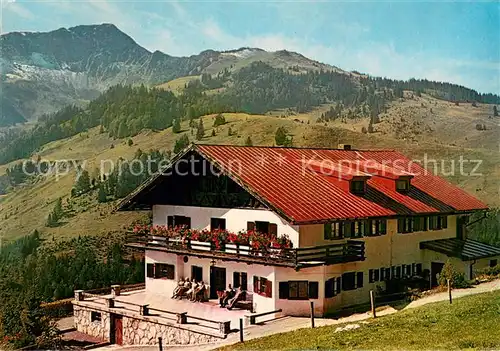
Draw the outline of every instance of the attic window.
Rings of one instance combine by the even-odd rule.
[[[350,189],[351,193],[356,194],[364,194],[366,191],[366,181],[364,180],[351,180],[350,183]]]
[[[397,179],[396,182],[396,190],[399,192],[408,192],[410,189],[410,180],[408,179]]]

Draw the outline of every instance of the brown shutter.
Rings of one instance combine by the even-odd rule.
[[[254,276],[253,279],[253,289],[254,293],[259,293],[259,278],[256,276]]]
[[[247,222],[247,230],[250,230],[254,231],[255,229],[255,222]]]
[[[268,280],[266,280],[265,295],[267,297],[273,298],[272,297],[272,281]]]
[[[276,235],[277,237],[278,232],[277,228],[277,224],[273,223],[270,223],[269,226],[269,233],[273,235]]]

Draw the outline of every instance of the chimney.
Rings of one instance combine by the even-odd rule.
[[[348,151],[352,150],[351,149],[351,145],[349,144],[338,144],[338,149],[342,149]]]

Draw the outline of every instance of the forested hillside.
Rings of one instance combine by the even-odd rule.
[[[372,125],[377,123],[379,114],[387,109],[387,103],[403,96],[403,90],[411,90],[418,94],[425,93],[451,101],[464,102],[500,103],[500,97],[490,94],[482,95],[470,89],[456,85],[422,80],[399,81],[350,75],[331,71],[317,71],[297,72],[293,69],[275,68],[261,62],[256,62],[232,74],[227,69],[214,76],[205,73],[200,80],[189,81],[182,94],[176,96],[172,92],[156,88],[148,88],[142,85],[137,87],[120,85],[113,87],[91,102],[85,108],[69,106],[53,114],[41,116],[39,123],[30,130],[7,132],[0,137],[0,164],[28,157],[46,143],[75,135],[100,124],[102,132],[116,138],[122,138],[136,135],[145,129],[160,130],[170,127],[175,120],[188,120],[212,113],[233,112],[243,112],[255,114],[262,114],[277,109],[290,109],[297,113],[309,111],[313,108],[328,103],[337,105],[332,113],[325,114],[322,119],[351,118],[370,116]],[[222,87],[218,93],[209,93],[213,88]]]

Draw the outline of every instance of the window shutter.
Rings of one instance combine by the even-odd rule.
[[[325,283],[325,298],[330,298],[334,296],[335,296],[335,278],[330,278],[332,279],[328,279]]]
[[[266,280],[265,295],[267,297],[273,298],[272,297],[272,281],[268,280]]]
[[[326,240],[331,239],[332,228],[332,224],[331,223],[328,223],[324,224],[324,239]]]
[[[167,219],[167,226],[169,227],[173,227],[174,225],[174,217],[172,216],[168,216]]]
[[[379,276],[380,271],[377,269],[374,270],[374,275],[373,280],[375,281],[379,281],[380,279],[380,274]]]
[[[159,277],[159,273],[160,273],[158,268],[156,264],[153,264],[154,268],[153,266],[154,275],[153,273],[154,277],[154,278],[158,278]]]
[[[279,282],[279,299],[288,299],[289,297],[289,283],[287,282]]]
[[[233,272],[233,286],[234,288],[238,288],[240,285],[240,273],[238,272]]]
[[[422,265],[421,263],[417,263],[416,266],[416,273],[417,275],[421,275],[422,273]]]
[[[373,283],[374,281],[374,271],[375,270],[371,269],[369,271],[369,283]]]
[[[447,216],[442,216],[442,228],[445,229],[447,228]]]
[[[259,278],[256,276],[254,276],[253,281],[253,289],[254,293],[259,293]]]
[[[252,231],[256,230],[255,229],[255,222],[247,222],[247,230]]]
[[[308,289],[308,295],[310,299],[318,299],[319,289],[319,283],[317,282],[309,282]]]
[[[147,277],[150,278],[154,278],[154,264],[150,263],[148,263],[147,266]]]
[[[399,218],[398,221],[398,233],[404,233],[405,221],[405,219],[403,218]]]
[[[362,272],[357,272],[356,287],[357,288],[362,288],[364,284],[363,279],[364,277],[364,273]]]
[[[380,234],[383,235],[387,233],[387,220],[384,219],[380,221]]]
[[[276,235],[276,237],[278,233],[277,224],[273,223],[270,223],[269,226],[269,233],[272,235]]]
[[[248,283],[247,280],[247,274],[246,272],[242,272],[240,275],[241,281],[240,279],[241,283],[242,290],[245,290],[246,292]]]

